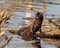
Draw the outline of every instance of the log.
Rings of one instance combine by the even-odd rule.
[[[53,34],[53,35],[51,34],[40,33],[40,34],[39,33],[36,33],[36,37],[40,37],[40,38],[60,39],[60,34]],[[22,38],[30,40],[33,37],[33,34],[31,32],[30,33],[27,33],[27,32],[22,32],[20,33],[21,35],[20,36],[22,36]],[[13,34],[17,34],[16,32],[18,31],[10,31],[11,33],[13,33]],[[22,34],[21,34],[22,33]]]
[[[37,37],[44,38],[56,39],[60,39],[60,34],[52,34],[54,35],[50,34],[46,34],[42,33],[43,34],[39,33],[41,34],[36,34]]]

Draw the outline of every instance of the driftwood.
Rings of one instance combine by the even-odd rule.
[[[60,34],[52,34],[54,35],[50,34],[46,34],[42,33],[43,34],[39,33],[41,34],[37,33],[36,36],[36,37],[45,38],[56,39],[60,39]],[[21,32],[21,36],[25,39],[28,40],[32,40],[33,35],[32,32],[28,33],[27,32],[23,32],[22,34]],[[15,31],[9,31],[13,33]]]
[[[41,33],[43,34],[39,33],[41,34],[36,34],[37,37],[44,38],[56,39],[60,39],[60,34],[52,34],[54,35],[50,34],[45,34]]]

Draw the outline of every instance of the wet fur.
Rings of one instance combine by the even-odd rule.
[[[24,39],[29,40],[31,40],[33,35],[38,31],[42,32],[41,31],[41,28],[43,20],[43,13],[39,12],[37,12],[35,16],[35,20],[32,25],[31,25],[27,27],[25,27],[19,30],[14,32],[15,31],[9,31],[15,34],[21,35]]]

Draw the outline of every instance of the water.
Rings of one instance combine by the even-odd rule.
[[[46,42],[42,40],[41,39],[41,44],[44,44],[40,46],[42,46],[42,48],[59,48],[57,46],[52,44],[48,44],[48,41],[47,44],[43,42]]]
[[[23,40],[19,37],[16,37],[12,38],[12,40],[8,43],[10,44],[8,44],[3,48],[34,48],[34,46],[30,43],[27,42],[29,41],[25,41]],[[41,43],[41,47],[44,48],[58,48],[58,46],[52,44],[53,42],[50,44],[49,45],[50,40],[49,42],[45,41],[44,42],[42,38]],[[48,43],[45,43],[46,42]]]

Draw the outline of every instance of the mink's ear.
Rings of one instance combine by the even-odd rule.
[[[41,12],[37,12],[35,16],[43,16],[43,13]]]
[[[38,12],[37,11],[36,16],[39,16],[40,14],[40,12]]]
[[[34,15],[37,16],[41,15],[40,14],[40,12],[38,12]]]

